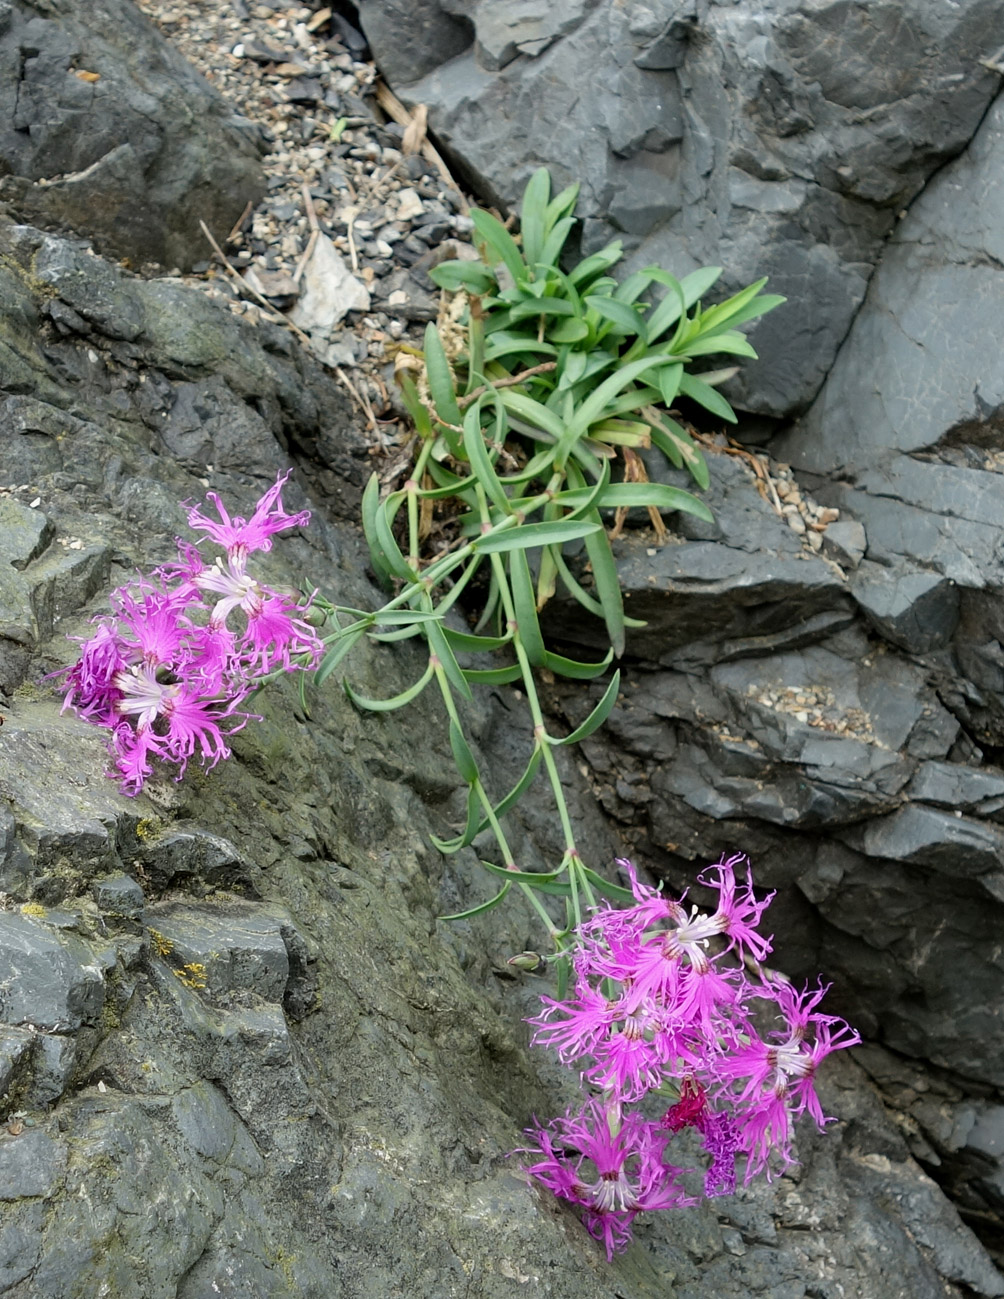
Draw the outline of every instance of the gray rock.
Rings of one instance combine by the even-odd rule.
[[[856,568],[863,557],[867,546],[865,529],[859,521],[849,520],[831,523],[822,535],[822,550],[825,555],[845,567]]]
[[[64,1174],[67,1161],[67,1152],[64,1145],[56,1141],[43,1129],[29,1129],[14,1137],[6,1136],[0,1140],[0,1200],[13,1201],[37,1197],[50,1197],[56,1190]]]
[[[97,880],[92,887],[92,894],[96,903],[101,911],[114,918],[121,917],[134,920],[142,917],[145,901],[143,890],[136,880],[127,875],[119,874]]]
[[[158,943],[171,949],[163,953],[170,966],[185,979],[187,969],[190,982],[206,988],[208,994],[217,996],[234,991],[252,991],[263,1000],[282,1003],[290,975],[290,964],[281,929],[292,927],[289,916],[257,905],[250,906],[237,904],[188,906],[168,903],[150,907],[147,918],[149,927],[157,931]]]
[[[263,144],[251,124],[233,114],[223,99],[170,48],[143,13],[123,0],[104,0],[99,6],[64,0],[51,4],[12,0],[0,33],[0,172],[0,198],[28,222],[91,236],[98,247],[114,256],[188,267],[205,253],[200,218],[222,240],[247,203],[263,193],[264,180],[258,160]]]
[[[723,5],[652,0],[645,4],[577,4],[538,20],[538,5],[425,3],[419,30],[448,26],[455,11],[467,18],[476,39],[445,44],[437,60],[432,42],[400,43],[401,17],[396,0],[366,0],[360,12],[378,62],[408,102],[428,105],[432,127],[487,197],[513,206],[532,170],[543,161],[560,184],[581,180],[585,249],[625,235],[635,266],[659,264],[681,276],[699,264],[725,265],[733,288],[765,273],[789,302],[752,331],[762,362],[744,369],[733,390],[744,408],[779,416],[801,411],[817,393],[864,295],[870,273],[899,214],[938,168],[966,145],[997,89],[997,75],[979,61],[989,58],[984,38],[1002,19],[1000,0],[972,0],[951,9],[917,0],[860,10],[806,9],[794,0]],[[514,34],[532,35],[531,18],[542,23],[543,39],[521,51]]]
[[[920,653],[946,647],[951,641],[959,623],[959,594],[953,582],[937,573],[888,569],[866,560],[850,583],[850,591],[870,623],[890,642],[910,652]]]
[[[0,921],[45,937],[51,959],[36,1002],[54,994],[59,952],[85,952],[107,987],[103,1012],[70,1035],[47,1034],[45,1052],[64,1051],[71,1084],[52,1104],[52,1142],[72,1150],[45,1200],[11,1201],[0,1222],[0,1277],[12,1299],[107,1291],[137,1299],[252,1293],[299,1296],[477,1293],[495,1299],[543,1286],[557,1299],[772,1297],[817,1274],[858,1299],[940,1299],[1001,1292],[985,1254],[938,1189],[925,1180],[870,1084],[849,1059],[820,1072],[825,1110],[841,1117],[825,1136],[799,1130],[800,1169],[722,1202],[638,1224],[636,1246],[611,1267],[572,1215],[529,1187],[511,1154],[530,1115],[560,1111],[576,1080],[526,1045],[523,1020],[548,984],[497,977],[539,929],[523,904],[446,926],[436,918],[487,899],[493,890],[470,851],[443,860],[427,840],[463,816],[464,797],[447,776],[450,744],[436,702],[424,696],[400,714],[362,719],[338,690],[318,690],[304,720],[294,681],[277,681],[254,702],[262,717],[233,736],[234,757],[206,774],[193,763],[182,783],[159,777],[131,801],[106,776],[105,739],[32,682],[72,659],[105,595],[73,605],[47,640],[32,646],[0,734],[0,765],[14,825],[3,822],[5,891],[61,910],[60,928],[1,911]],[[253,331],[192,294],[98,270],[89,300],[86,257],[75,246],[1,226],[0,343],[19,389],[10,427],[22,481],[37,482],[58,539],[91,517],[115,557],[109,582],[168,559],[185,519],[177,502],[203,495],[194,469],[165,453],[156,430],[180,399],[196,459],[229,438],[246,404],[312,468],[311,498],[291,481],[286,506],[316,509],[307,535],[285,537],[260,561],[269,581],[292,586],[307,578],[356,607],[374,603],[357,537],[325,513],[351,501],[344,421],[321,372],[275,333]],[[858,616],[841,577],[772,516],[743,475],[722,470],[715,489],[730,502],[716,529],[682,536],[673,597],[685,608],[691,583],[729,635],[684,662],[688,646],[662,650],[672,669],[643,672],[653,706],[622,711],[618,762],[636,763],[644,740],[667,766],[667,790],[626,771],[623,806],[702,853],[712,837],[700,814],[666,791],[683,778],[686,745],[708,754],[707,787],[751,809],[770,806],[773,769],[788,761],[848,819],[890,815],[917,762],[946,760],[958,728],[916,664],[846,625]],[[779,960],[799,974],[824,967],[836,977],[848,1007],[902,1050],[980,1079],[993,1067],[989,1009],[958,1017],[961,984],[985,1009],[999,1004],[994,972],[982,958],[1000,917],[977,879],[910,864],[907,878],[842,844],[826,844],[807,819],[789,829],[749,817],[765,845],[763,879],[779,886]],[[468,719],[477,754],[507,788],[526,759],[512,696],[478,696]],[[823,677],[835,700],[827,719],[856,707],[871,720],[858,738],[831,734],[748,692]],[[123,927],[105,937],[94,888],[126,874],[143,883],[147,922],[174,946],[163,955]],[[560,769],[584,852],[599,866],[626,846],[598,811],[592,785],[562,752]],[[258,432],[244,463],[209,475],[232,510],[247,514],[285,456]],[[392,693],[422,671],[415,647],[364,644],[347,669],[362,692]],[[507,821],[519,860],[549,860],[560,840],[548,804],[530,801]],[[726,588],[756,587],[760,547],[780,572],[777,607],[728,616]],[[55,292],[90,332],[45,334],[41,303]],[[760,749],[714,731],[719,726],[756,725]],[[811,802],[790,779],[777,784],[787,808]],[[77,420],[68,447],[55,439],[65,409]],[[46,1080],[34,1051],[14,1066]]]
[[[83,943],[69,936],[57,938],[40,922],[20,914],[0,912],[0,970],[4,971],[0,984],[0,1020],[11,1025],[31,1024],[39,1028],[60,1031],[77,1028],[83,1023],[94,1023],[105,1001],[103,972]]]

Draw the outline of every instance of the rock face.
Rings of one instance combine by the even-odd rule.
[[[437,67],[432,67],[432,41],[403,45],[391,20],[395,0],[361,0],[360,15],[378,63],[407,102],[428,104],[430,125],[483,194],[511,206],[534,169],[545,162],[561,184],[581,180],[586,250],[619,235],[633,250],[633,265],[659,264],[682,276],[699,264],[723,265],[733,286],[763,275],[790,300],[784,312],[770,314],[751,334],[763,360],[737,380],[734,398],[748,410],[782,417],[799,411],[814,398],[864,295],[871,272],[898,215],[938,167],[966,146],[1001,80],[998,72],[980,62],[993,58],[1004,9],[1001,0],[971,0],[949,6],[930,0],[853,5],[839,0],[741,0],[737,3],[588,0],[557,6],[523,0],[437,0],[423,4],[422,32],[444,33]],[[468,26],[467,48],[460,50],[461,16]]]
[[[111,587],[172,557],[186,502],[213,488],[241,513],[292,463],[286,506],[314,508],[312,523],[261,558],[270,583],[317,586],[354,607],[376,603],[354,522],[369,455],[338,385],[284,330],[241,320],[191,288],[129,276],[75,240],[0,218],[0,1195],[0,1291],[14,1299],[390,1296],[712,1299],[814,1295],[847,1299],[966,1299],[1004,1295],[1004,1281],[970,1227],[997,1246],[1004,1206],[1000,936],[1004,893],[1004,772],[990,760],[1001,752],[1000,365],[989,344],[998,312],[1000,126],[995,108],[967,153],[932,182],[888,245],[864,308],[819,399],[781,449],[840,520],[816,527],[776,500],[734,447],[711,453],[713,525],[686,519],[662,549],[636,530],[617,544],[630,613],[648,621],[631,639],[619,708],[561,771],[583,848],[597,866],[630,849],[679,888],[725,850],[749,850],[761,884],[773,888],[778,965],[796,976],[833,978],[832,1000],[871,1040],[819,1078],[828,1133],[799,1132],[800,1164],[773,1183],[637,1226],[637,1243],[611,1266],[572,1216],[527,1184],[512,1153],[530,1116],[560,1112],[575,1080],[527,1043],[523,1021],[547,983],[513,978],[505,958],[538,941],[536,918],[519,904],[450,926],[436,919],[490,896],[473,848],[444,859],[429,842],[464,818],[441,715],[425,695],[404,713],[360,717],[333,682],[302,707],[294,682],[274,683],[216,771],[153,781],[131,801],[108,778],[103,734],[61,710],[53,673],[70,662]],[[422,76],[477,79],[490,109],[497,86],[532,100],[552,135],[518,142],[519,158],[590,165],[591,241],[620,224],[649,259],[656,238],[735,265],[761,229],[795,280],[822,265],[808,339],[786,354],[799,394],[816,390],[895,210],[971,132],[994,80],[969,57],[999,12],[988,3],[934,10],[816,6],[669,8],[425,3],[407,8]],[[176,67],[168,53],[123,60],[77,23],[68,0],[0,3],[0,43],[33,119],[8,147],[23,160],[5,186],[22,215],[62,183],[37,185],[31,149],[72,149],[81,86],[118,86],[116,113],[137,110],[122,67]],[[526,761],[518,697],[498,690],[479,696],[468,719],[478,753],[506,789]],[[597,79],[601,150],[572,149],[562,58],[593,58],[600,41],[617,51],[617,94]],[[364,642],[343,668],[366,695],[394,694],[422,671],[417,651]],[[506,827],[520,861],[552,860],[560,835],[546,806],[530,799]],[[116,195],[114,145],[96,129],[97,157],[64,155],[71,193]],[[104,0],[88,17],[150,51],[133,11]],[[167,132],[150,155],[172,175],[186,174],[185,141]],[[576,724],[589,706],[584,689],[554,689],[550,706]],[[556,610],[555,636],[588,646],[597,629]],[[657,119],[627,112],[654,77],[661,88]],[[668,202],[660,175],[687,197],[666,225],[645,224]],[[405,11],[366,0],[362,15],[376,44],[381,17]],[[784,410],[776,367],[754,400]],[[121,255],[116,225],[77,227]],[[937,386],[917,359],[946,348]],[[838,154],[860,170],[834,180]]]
[[[265,559],[272,582],[314,581],[355,606],[373,602],[355,533],[334,521],[357,491],[346,416],[323,374],[276,331],[244,324],[192,290],[129,278],[68,240],[4,224],[0,312],[4,478],[15,486],[2,497],[5,564],[0,772],[9,806],[0,827],[0,1087],[7,1124],[0,1138],[0,1279],[10,1299],[67,1299],[109,1291],[138,1299],[201,1299],[201,1295],[384,1296],[405,1289],[442,1298],[469,1292],[508,1299],[517,1289],[585,1299],[777,1295],[789,1276],[823,1275],[835,1293],[866,1299],[1004,1294],[998,1273],[948,1200],[919,1166],[859,1066],[840,1060],[821,1082],[825,1105],[840,1121],[825,1137],[800,1136],[801,1165],[772,1185],[640,1227],[633,1250],[611,1267],[575,1220],[525,1184],[511,1153],[529,1116],[561,1110],[573,1080],[527,1049],[523,1025],[542,985],[500,978],[506,957],[533,939],[534,920],[518,907],[447,927],[434,918],[488,896],[472,850],[444,860],[427,840],[462,815],[462,800],[448,778],[448,738],[430,700],[393,717],[360,718],[337,689],[316,695],[305,718],[290,685],[261,696],[262,719],[233,736],[234,758],[211,773],[153,782],[139,799],[124,799],[107,777],[103,736],[67,714],[41,675],[68,662],[110,585],[169,557],[185,518],[178,502],[200,496],[207,480],[244,514],[294,448],[318,512],[304,536],[284,538]],[[507,700],[487,695],[470,719],[503,783],[521,764]],[[351,663],[352,679],[368,694],[397,690],[420,670],[407,646],[365,648]],[[619,848],[574,763],[563,774],[591,858],[608,862]],[[984,1185],[996,1111],[985,1107],[953,1144],[953,1169],[978,1166]],[[842,582],[808,564],[810,621],[845,623],[851,615]],[[531,860],[551,855],[557,828],[531,803],[512,827],[514,849]],[[799,555],[782,547],[773,581],[786,591]],[[983,807],[996,788],[969,784],[958,794]],[[875,798],[894,782],[877,763]],[[311,499],[290,483],[290,508]],[[774,617],[764,634],[787,635]]]
[[[224,101],[164,40],[130,0],[4,0],[0,12],[0,197],[26,222],[93,238],[96,246],[113,257],[187,268],[209,254],[199,219],[223,240],[250,200],[259,199],[265,184],[258,160],[265,144],[256,126],[236,117]]]

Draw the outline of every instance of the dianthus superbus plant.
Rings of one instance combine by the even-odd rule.
[[[298,597],[269,587],[255,573],[255,557],[282,531],[309,523],[309,511],[287,514],[282,504],[283,475],[262,495],[250,519],[231,516],[217,494],[207,493],[214,513],[190,504],[187,520],[202,542],[178,541],[178,560],[117,590],[64,680],[65,706],[106,729],[122,791],[133,796],[164,762],[181,778],[195,754],[209,767],[231,754],[225,737],[251,720],[245,704],[270,679],[293,671],[322,685],[361,639],[424,638],[429,654],[420,678],[396,697],[371,700],[343,682],[355,706],[381,712],[405,706],[434,681],[443,702],[453,759],[468,793],[465,822],[452,839],[434,841],[443,853],[457,852],[491,831],[499,859],[482,863],[501,880],[498,893],[463,917],[495,906],[514,885],[525,892],[554,946],[549,959],[526,952],[514,965],[557,961],[557,993],[533,1020],[534,1040],[580,1073],[585,1091],[579,1111],[531,1128],[528,1171],[545,1187],[582,1208],[585,1225],[611,1255],[628,1243],[637,1213],[694,1202],[667,1156],[675,1133],[693,1126],[709,1156],[704,1194],[729,1194],[736,1185],[736,1157],[746,1157],[745,1178],[791,1161],[791,1123],[802,1111],[825,1123],[813,1086],[814,1070],[829,1052],[859,1040],[847,1023],[817,1011],[824,990],[799,992],[761,966],[771,944],[757,929],[767,906],[736,873],[740,858],[722,861],[700,880],[719,894],[716,911],[705,914],[640,883],[628,862],[629,889],[613,883],[583,861],[562,791],[554,749],[584,739],[606,720],[618,696],[619,672],[613,671],[598,705],[570,735],[552,734],[538,700],[538,672],[586,680],[605,674],[623,650],[628,626],[606,523],[619,530],[629,509],[644,506],[660,538],[664,512],[682,510],[710,520],[708,508],[688,490],[650,481],[638,451],[654,447],[703,488],[709,479],[700,449],[673,413],[680,395],[726,421],[736,417],[717,389],[734,369],[692,370],[706,356],[755,356],[739,327],[781,303],[757,282],[718,305],[702,305],[721,272],[709,267],[679,280],[654,266],[617,280],[610,273],[622,256],[617,242],[569,267],[561,265],[578,188],[551,197],[549,176],[541,169],[525,190],[518,237],[487,211],[472,213],[479,260],[444,262],[432,276],[451,295],[440,328],[428,326],[423,349],[401,350],[396,371],[414,427],[412,462],[402,485],[383,496],[374,474],[361,503],[373,570],[390,594],[377,612],[339,606],[309,588]],[[464,733],[463,707],[475,688],[520,683],[531,726],[526,767],[512,788],[502,794],[482,772]],[[527,869],[512,852],[501,822],[543,768],[565,840],[561,861],[544,871]],[[597,663],[573,660],[548,649],[537,615],[559,590],[605,622],[610,650]],[[544,905],[548,895],[565,899],[562,923]],[[765,1010],[779,1026],[762,1028]]]

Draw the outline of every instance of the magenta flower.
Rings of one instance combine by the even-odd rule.
[[[189,508],[189,526],[204,531],[210,538],[225,547],[230,558],[240,557],[244,561],[250,552],[271,550],[273,534],[298,526],[306,526],[310,519],[310,511],[302,511],[294,515],[286,514],[282,507],[281,491],[293,470],[278,477],[276,483],[260,498],[250,521],[238,516],[232,519],[216,492],[207,492],[207,499],[213,503],[220,517],[219,523],[209,518],[197,507]]]
[[[577,1114],[568,1113],[545,1127],[537,1124],[526,1132],[537,1141],[530,1153],[541,1157],[526,1170],[557,1196],[583,1207],[583,1221],[589,1233],[604,1244],[609,1260],[630,1242],[632,1222],[639,1212],[677,1207],[695,1203],[676,1182],[681,1170],[663,1161],[667,1139],[656,1124],[642,1118],[637,1112],[620,1113],[620,1107],[588,1099]]]
[[[539,1158],[529,1171],[558,1195],[582,1205],[586,1227],[605,1243],[609,1254],[627,1244],[634,1215],[642,1209],[682,1204],[680,1189],[657,1172],[673,1134],[695,1127],[711,1160],[703,1181],[708,1198],[735,1191],[737,1156],[746,1155],[746,1182],[776,1161],[790,1164],[793,1121],[806,1111],[821,1128],[826,1123],[813,1084],[816,1068],[830,1051],[855,1044],[861,1039],[843,1020],[817,1010],[826,989],[799,992],[777,974],[754,981],[746,974],[771,951],[771,940],[758,931],[773,895],[757,900],[748,864],[742,881],[735,873],[744,856],[720,860],[698,879],[719,894],[714,911],[702,911],[640,882],[632,865],[624,861],[636,905],[618,910],[604,903],[579,927],[574,958],[576,985],[567,1003],[543,997],[544,1010],[531,1020],[534,1044],[554,1047],[563,1063],[579,1068],[584,1082],[602,1091],[603,1100],[587,1100],[580,1114],[534,1130]],[[629,1107],[647,1095],[675,1085],[679,1098],[654,1128]],[[764,1001],[775,1003],[784,1025],[763,1041],[754,1026],[754,1007]]]
[[[250,521],[231,519],[216,494],[210,493],[222,520],[218,524],[191,508],[189,521],[226,547],[226,555],[207,567],[196,547],[179,540],[179,561],[116,591],[111,596],[112,613],[98,619],[94,636],[83,642],[78,662],[66,671],[64,707],[73,707],[84,719],[111,729],[109,746],[124,793],[135,795],[153,771],[153,760],[175,764],[179,780],[196,754],[207,769],[231,755],[225,738],[249,719],[238,707],[272,672],[314,668],[324,647],[292,598],[261,583],[246,567],[249,553],[270,549],[272,534],[309,522],[309,511],[286,515],[280,501],[286,473],[262,496]],[[227,626],[233,616],[243,625]]]

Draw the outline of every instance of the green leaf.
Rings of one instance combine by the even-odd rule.
[[[347,631],[346,635],[333,644],[323,657],[314,675],[314,681],[317,686],[322,685],[338,665],[347,655],[367,630],[365,626]]]
[[[585,321],[578,318],[564,319],[547,329],[547,336],[551,342],[562,344],[573,344],[579,342],[588,337],[589,329]]]
[[[448,681],[462,697],[469,701],[473,700],[473,695],[439,622],[434,622],[427,625],[426,633],[431,653],[439,662]]]
[[[702,334],[718,327],[733,323],[733,317],[751,303],[760,293],[767,281],[767,277],[763,277],[723,302],[701,313],[699,318],[700,330]]]
[[[496,876],[503,876],[518,885],[526,885],[528,889],[534,889],[545,894],[554,894],[561,898],[568,898],[571,887],[567,879],[561,879],[561,870],[508,870],[503,866],[496,866],[494,861],[481,861],[484,868]]]
[[[643,319],[633,307],[612,297],[603,297],[588,294],[583,301],[605,319],[615,325],[622,331],[629,334],[637,335],[647,342],[647,328]]]
[[[550,738],[550,744],[566,746],[576,744],[597,730],[606,720],[612,711],[617,699],[620,681],[620,673],[618,669],[611,680],[602,698],[583,723],[568,736],[561,739]]]
[[[590,424],[604,416],[606,406],[626,388],[644,373],[670,363],[670,358],[649,356],[622,367],[598,386],[578,408],[560,437],[555,456],[555,464],[560,467],[564,465],[574,442],[585,433]]]
[[[542,167],[536,170],[527,185],[522,200],[520,222],[524,256],[528,265],[533,269],[540,260],[545,236],[545,224],[551,184],[549,172]]]
[[[609,666],[612,661],[613,653],[612,648],[600,663],[585,663],[577,661],[546,651],[543,658],[543,666],[555,673],[568,678],[587,680],[592,679],[602,674]]]
[[[424,439],[432,436],[433,430],[430,414],[419,398],[417,388],[412,378],[406,371],[402,370],[398,376],[398,381],[402,394],[402,398],[420,437]]]
[[[543,405],[512,388],[498,390],[500,398],[507,410],[524,421],[552,435],[556,441],[560,439],[564,431],[565,427],[561,420]]]
[[[683,364],[675,364],[666,367],[660,371],[658,378],[660,394],[663,402],[668,408],[672,405],[679,391],[684,371]]]
[[[565,316],[570,317],[575,315],[575,308],[573,304],[565,299],[550,296],[527,300],[516,305],[511,309],[510,316],[513,322],[545,314]]]
[[[557,221],[549,232],[538,256],[536,265],[546,267],[549,271],[556,269],[564,245],[575,223],[573,218],[567,216]]]
[[[689,357],[719,353],[737,355],[756,360],[758,355],[745,336],[736,330],[725,330],[707,336],[703,334],[695,340],[688,343],[681,349],[676,349],[677,353],[682,349]]]
[[[657,279],[667,287],[667,293],[654,309],[647,320],[649,344],[653,343],[686,314],[687,304],[682,285],[673,277],[660,275]]]
[[[467,784],[473,786],[478,779],[479,774],[476,762],[468,744],[460,728],[451,717],[449,724],[449,735],[451,748],[457,769],[462,779]]]
[[[444,626],[444,634],[454,649],[463,652],[490,652],[498,650],[511,642],[512,638],[511,631],[500,637],[486,637],[459,631],[453,628]]]
[[[601,526],[585,538],[585,544],[591,565],[597,595],[602,609],[608,635],[616,657],[620,657],[624,650],[625,642],[625,628],[622,596],[616,566],[607,535]],[[586,517],[600,524],[598,512],[594,508]]]
[[[786,302],[785,296],[764,294],[754,299],[720,323],[733,327],[758,318]]]
[[[678,510],[692,514],[708,522],[713,522],[713,515],[705,504],[685,490],[664,484],[649,482],[638,483],[623,482],[610,484],[600,493],[596,503],[600,508],[637,507],[653,506],[661,510]],[[563,505],[574,506],[586,498],[589,489],[564,491],[555,498]]]
[[[469,683],[490,686],[509,684],[520,679],[522,675],[522,666],[516,664],[496,669],[462,669],[465,677]]]
[[[634,895],[630,889],[625,888],[606,879],[590,868],[580,864],[578,869],[587,881],[598,891],[615,901],[632,903],[636,901]]]
[[[684,277],[680,284],[687,310],[696,302],[703,298],[707,291],[715,284],[722,274],[722,267],[706,267],[698,269]]]
[[[507,881],[497,895],[486,902],[461,912],[437,917],[444,921],[455,921],[469,918],[488,911],[500,902],[507,894],[511,887],[511,881]]]
[[[478,262],[466,260],[464,261],[445,261],[428,271],[429,278],[441,288],[453,293],[462,288],[477,296],[497,292],[498,286],[495,277],[489,269]]]
[[[563,583],[569,592],[587,611],[600,618],[604,618],[604,612],[600,603],[584,590],[574,577],[565,561],[560,554],[556,554],[556,566]],[[625,627],[638,628],[644,628],[648,624],[643,620],[639,620],[624,616]]]
[[[512,509],[507,494],[498,478],[487,449],[481,423],[482,399],[478,399],[463,417],[463,438],[464,448],[476,477],[494,504],[506,514],[512,514]],[[502,424],[505,409],[499,404],[496,422],[496,440],[500,445],[505,434]]]
[[[460,425],[462,421],[461,413],[457,403],[452,375],[442,342],[434,323],[428,322],[424,338],[424,349],[430,393],[437,412],[441,419],[450,424]]]
[[[477,789],[472,785],[468,790],[466,820],[465,827],[460,835],[451,840],[444,840],[434,835],[430,835],[430,839],[438,850],[446,855],[451,855],[472,843],[479,833],[479,820],[480,800]]]
[[[573,210],[579,193],[580,187],[578,183],[573,183],[561,191],[548,204],[545,215],[545,225],[550,228],[559,220],[571,214]]]
[[[563,520],[520,525],[494,535],[489,534],[476,540],[475,545],[479,553],[499,553],[574,540],[603,530],[598,515],[595,521]]]
[[[407,493],[401,490],[392,494],[377,508],[374,519],[374,528],[377,544],[392,575],[408,581],[414,580],[416,574],[406,561],[393,535],[392,524],[399,508]]]
[[[532,782],[543,758],[543,749],[536,744],[527,765],[519,779],[509,792],[494,808],[494,813],[497,819],[501,819],[518,801]],[[487,827],[488,823],[486,819],[482,824],[482,830]]]
[[[373,472],[368,480],[361,499],[361,507],[362,523],[370,554],[371,563],[378,578],[386,584],[390,581],[393,571],[390,560],[378,541],[376,521],[381,509],[379,497],[380,487],[378,476]]]
[[[515,282],[525,277],[527,268],[518,247],[510,234],[501,223],[489,213],[480,209],[472,209],[470,214],[476,235],[476,241],[485,245],[490,253],[494,255],[494,265],[500,260],[505,264]]]
[[[547,872],[525,872],[498,866],[493,863],[482,860],[481,865],[490,872],[518,883],[527,883],[532,887],[536,887],[553,882],[564,873],[563,869]]]
[[[685,374],[681,380],[680,391],[707,409],[713,414],[732,423],[737,423],[737,417],[728,402],[716,390],[692,375]]]
[[[704,455],[687,433],[676,421],[650,408],[646,412],[650,420],[652,442],[677,467],[685,463],[696,483],[705,491],[709,486],[710,476]]]
[[[394,697],[384,700],[372,699],[358,694],[345,679],[343,683],[345,691],[352,704],[367,711],[384,712],[393,711],[404,706],[415,699],[422,691],[432,678],[433,669],[431,664],[413,685]]]
[[[510,553],[508,563],[511,588],[517,627],[517,635],[532,666],[542,665],[545,652],[537,617],[535,593],[525,550],[519,549]]]
[[[623,246],[621,240],[615,240],[602,249],[581,261],[568,275],[569,280],[577,289],[594,280],[598,276],[621,260]]]

